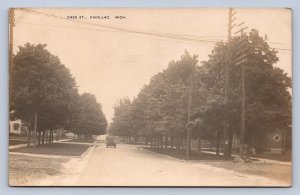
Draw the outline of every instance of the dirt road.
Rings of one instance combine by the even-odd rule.
[[[220,168],[214,167],[197,162],[188,162],[151,152],[151,151],[140,149],[136,146],[123,144],[124,145],[118,145],[117,148],[106,148],[103,144],[99,144],[90,155],[82,171],[78,176],[74,185],[85,186],[150,186],[148,185],[157,186],[287,186],[290,184],[258,176],[243,174]]]

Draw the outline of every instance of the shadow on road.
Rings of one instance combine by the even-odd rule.
[[[179,150],[173,149],[167,148],[169,149],[160,149],[162,148],[156,149],[148,147],[141,147],[144,149],[161,154],[162,154],[173,157],[179,159],[186,159],[186,154],[184,150]],[[224,160],[224,158],[222,155],[218,155],[210,153],[206,153],[202,152],[201,153],[195,152],[191,152],[189,161],[190,160],[218,160],[216,161]],[[228,160],[232,160],[235,158],[231,157],[232,158]]]

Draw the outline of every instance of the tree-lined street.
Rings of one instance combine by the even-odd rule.
[[[179,41],[184,46],[179,55],[169,45],[166,53],[159,54],[162,43],[149,42],[149,50],[143,50],[144,44],[128,44],[128,40],[122,45],[112,36],[105,45],[106,38],[99,37],[83,48],[83,39],[67,50],[72,52],[79,48],[81,53],[77,56],[72,53],[65,59],[65,51],[56,56],[55,53],[67,44],[64,40],[54,47],[39,41],[26,42],[13,49],[15,36],[10,37],[10,100],[9,104],[10,120],[10,179],[11,185],[52,185],[99,186],[291,186],[292,86],[292,79],[288,72],[280,67],[279,51],[291,52],[287,49],[276,48],[266,33],[254,28],[248,29],[247,24],[238,17],[236,9],[228,8],[227,38],[211,35],[216,29],[202,36],[200,29],[186,25],[187,32],[176,32],[174,20],[167,30],[163,28],[169,21],[164,24],[160,33],[131,29],[137,21],[126,27],[103,26],[74,19],[70,20],[60,16],[61,10],[54,10],[52,15],[45,10],[21,8],[10,9],[10,35],[18,26],[17,16],[24,15],[44,17],[50,21],[59,22],[70,25],[66,28],[73,31],[80,30],[86,33],[103,33],[99,28],[110,29],[112,34],[129,35],[135,42],[138,34],[143,39],[166,39],[174,42]],[[145,63],[149,63],[152,68],[151,75],[145,76],[141,70],[145,68]],[[195,14],[202,14],[211,19],[210,12],[195,11],[189,10]],[[193,50],[188,44],[200,45],[202,49]],[[114,52],[125,45],[129,47],[123,52]],[[284,17],[291,12],[279,11]],[[98,73],[94,78],[89,77],[94,71]],[[65,26],[48,26],[52,28],[65,28]],[[74,70],[79,71],[80,75],[73,76]],[[85,28],[87,24],[97,29]],[[136,75],[137,69],[141,71],[141,75]],[[80,88],[82,84],[91,88]],[[79,67],[76,60],[83,62]],[[116,101],[114,106],[107,102]],[[158,10],[152,12],[144,11],[152,15]],[[73,37],[70,41],[81,40]],[[170,29],[174,29],[172,33],[166,33]],[[181,20],[182,26],[187,21]],[[130,90],[135,85],[134,93]],[[109,106],[110,111],[104,112]],[[198,35],[189,35],[190,32]]]
[[[153,76],[148,84],[144,86],[132,101],[126,97],[116,102],[115,113],[108,131],[112,135],[132,137],[143,137],[146,143],[151,143],[151,147],[160,148],[174,147],[183,148],[183,142],[187,142],[187,160],[191,145],[191,138],[199,140],[199,152],[201,152],[201,140],[209,141],[216,149],[216,156],[222,151],[225,159],[230,159],[234,149],[240,152],[243,159],[250,155],[250,150],[254,149],[257,153],[263,153],[267,148],[267,137],[269,133],[276,132],[279,128],[287,138],[291,133],[291,95],[289,91],[291,87],[291,78],[280,69],[273,65],[278,62],[277,51],[271,48],[266,37],[262,37],[256,29],[248,34],[233,37],[228,43],[218,42],[210,54],[208,61],[198,62],[197,55],[191,55],[186,51],[178,61],[172,60],[166,69]],[[291,147],[291,142],[285,139],[282,150],[289,151]],[[233,149],[234,136],[239,138],[239,146]],[[230,57],[230,64],[227,71],[226,64]],[[225,82],[229,74],[228,87]],[[243,65],[239,64],[242,56]]]
[[[119,144],[117,148],[106,148],[103,142],[98,142],[95,147],[88,152],[82,159],[74,159],[66,162],[67,157],[60,162],[65,162],[59,166],[63,167],[56,176],[49,176],[39,180],[35,180],[34,185],[56,185],[60,186],[65,185],[72,186],[76,185],[83,186],[148,186],[150,182],[154,186],[171,186],[175,185],[184,186],[232,186],[236,185],[249,186],[260,186],[271,185],[288,186],[290,178],[286,172],[291,172],[291,165],[276,165],[276,163],[265,163],[261,162],[253,164],[244,164],[243,166],[251,167],[253,173],[246,173],[242,171],[233,169],[220,168],[210,165],[217,161],[186,161],[159,154],[136,146],[125,144]],[[229,166],[237,167],[241,164],[227,162]],[[271,178],[271,174],[280,174],[275,179]],[[281,168],[278,170],[272,168],[272,167]],[[268,172],[272,169],[273,173]]]
[[[107,149],[100,145],[100,147],[96,147],[93,153],[87,163],[83,171],[80,175],[75,185],[98,186],[147,186],[150,184],[154,186],[227,186],[241,185],[246,186],[261,186],[274,184],[283,185],[288,185],[288,181],[286,184],[267,178],[239,173],[224,169],[217,168],[197,162],[188,162],[158,154],[129,145],[120,145],[117,149],[111,148]],[[98,161],[100,157],[102,160]]]

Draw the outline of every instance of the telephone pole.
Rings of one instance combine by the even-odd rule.
[[[187,135],[186,152],[186,159],[188,160],[190,158],[191,146],[191,128],[189,124],[190,124],[191,118],[192,101],[192,97],[194,88],[194,77],[195,65],[194,62],[192,66],[191,81],[191,85],[189,89],[188,106],[188,112],[187,131]]]
[[[241,143],[240,144],[240,150],[241,156],[243,159],[244,150],[244,146],[245,128],[245,70],[243,62],[241,65],[241,92],[242,90],[241,95],[241,130],[240,135],[241,133],[240,139]]]
[[[13,41],[14,37],[13,36],[13,32],[15,24],[15,17],[14,8],[10,8],[9,11],[9,81],[11,78],[13,67]],[[12,88],[11,83],[13,82],[9,82],[9,93],[11,93]],[[9,110],[10,108],[11,110],[12,103],[11,99],[10,100],[9,104],[10,106]],[[11,97],[11,94],[9,97],[10,99]]]
[[[9,70],[11,74],[12,67],[13,53],[13,41],[14,37],[13,35],[13,31],[15,24],[15,17],[14,8],[10,8],[9,11],[9,67],[10,65]]]
[[[229,69],[231,62],[231,38],[232,28],[234,28],[235,24],[232,23],[237,19],[233,16],[237,13],[232,10],[234,10],[233,8],[229,8],[228,25],[228,49],[226,58],[225,73],[225,100],[224,98],[225,106],[224,125],[224,150],[223,148],[224,157],[225,159],[229,157],[229,127],[228,116],[229,88]]]
[[[240,27],[246,22],[241,22],[243,23],[238,24],[238,27],[241,29],[234,33],[236,34],[241,33],[240,38],[238,42],[239,48],[238,47],[239,52],[237,54],[237,58],[235,61],[235,65],[241,67],[241,121],[240,140],[240,154],[241,158],[244,158],[244,151],[245,139],[244,141],[245,135],[245,98],[246,94],[245,85],[245,64],[247,61],[247,57],[248,41],[245,33],[243,32],[249,27]]]

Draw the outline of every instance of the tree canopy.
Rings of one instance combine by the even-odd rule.
[[[71,130],[81,128],[80,132],[87,134],[91,133],[98,134],[105,132],[107,124],[100,105],[96,101],[95,97],[91,95],[85,94],[81,96],[79,95],[75,79],[71,74],[68,68],[61,63],[58,57],[53,55],[46,49],[46,45],[41,44],[35,45],[28,43],[23,46],[19,46],[19,50],[13,57],[13,68],[10,77],[10,110],[14,110],[17,117],[30,124],[30,129],[32,129],[35,116],[37,121],[37,131],[42,132],[59,128],[63,128]],[[94,119],[93,125],[86,121]],[[80,111],[81,115],[76,114]]]
[[[45,49],[46,45],[39,44],[35,46],[28,43],[23,46],[18,48],[20,49],[14,57],[14,68],[10,80],[12,84],[11,95],[12,98],[10,103],[11,109],[15,110],[17,116],[22,119],[29,122],[31,122],[35,111],[39,116],[39,129],[53,128],[66,125],[70,111],[70,103],[75,94],[78,93],[76,83],[69,70],[62,64],[58,58]]]
[[[210,55],[208,60],[204,61],[199,64],[196,55],[192,56],[186,51],[179,61],[171,61],[166,69],[152,77],[149,84],[144,86],[136,97],[131,102],[128,98],[120,102],[115,108],[115,113],[113,121],[111,125],[110,131],[118,135],[141,136],[182,137],[186,137],[187,128],[192,128],[192,137],[197,138],[211,140],[220,139],[223,135],[225,103],[224,100],[225,66],[228,56],[230,57],[229,76],[229,101],[228,105],[229,131],[231,141],[234,134],[239,136],[241,125],[241,66],[235,65],[240,48],[240,37],[235,37],[228,43],[220,42],[216,44]],[[249,143],[254,140],[254,136],[261,136],[266,134],[279,128],[287,128],[291,122],[291,94],[288,92],[291,87],[291,78],[279,68],[275,66],[279,59],[276,55],[277,51],[269,46],[266,38],[260,37],[258,31],[254,30],[246,36],[246,41],[243,47],[247,48],[244,53],[247,58],[245,65],[246,119],[246,136],[249,140]],[[187,122],[189,89],[191,88],[193,66],[195,66],[194,75],[194,88],[192,91],[191,122]]]
[[[79,108],[78,113],[79,117],[77,118],[75,126],[74,131],[76,134],[85,135],[102,135],[106,133],[107,126],[107,122],[105,116],[102,111],[102,107],[97,101],[95,96],[86,92],[79,97]]]

